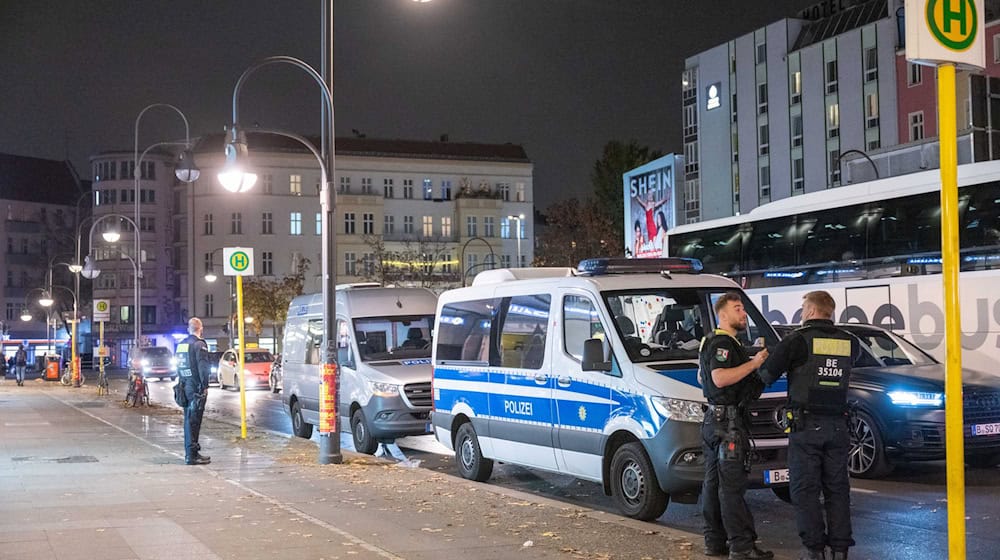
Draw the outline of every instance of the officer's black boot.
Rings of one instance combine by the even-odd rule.
[[[818,549],[820,550],[804,548],[802,552],[799,557],[799,560],[826,560],[825,549]]]
[[[775,556],[772,551],[763,550],[754,545],[752,548],[746,551],[730,551],[729,556],[729,560],[767,560],[771,559]]]

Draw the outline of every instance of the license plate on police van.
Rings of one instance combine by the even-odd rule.
[[[764,471],[764,483],[768,485],[789,482],[789,469],[778,469],[776,470],[768,470]]]
[[[987,424],[975,424],[971,425],[972,436],[981,436],[1000,435],[1000,423],[991,423]]]

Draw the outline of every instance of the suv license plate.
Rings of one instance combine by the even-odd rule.
[[[972,436],[987,436],[1000,434],[1000,423],[991,423],[987,424],[974,424],[971,426]]]
[[[768,485],[789,482],[789,469],[778,469],[776,470],[770,470],[764,471],[764,483]]]

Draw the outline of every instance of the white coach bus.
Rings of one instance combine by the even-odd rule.
[[[940,187],[938,169],[795,196],[764,205],[744,215],[680,226],[668,233],[668,255],[701,259],[706,272],[728,276],[741,284],[771,323],[798,323],[802,294],[815,288],[829,291],[837,301],[839,322],[864,322],[883,326],[904,335],[940,360],[944,358],[944,314],[941,263]],[[1000,360],[1000,161],[962,165],[959,169],[959,224],[961,251],[960,295],[963,337],[963,366],[995,374]]]

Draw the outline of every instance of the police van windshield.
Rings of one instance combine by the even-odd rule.
[[[720,288],[676,288],[607,292],[603,293],[609,312],[614,318],[615,326],[632,362],[652,362],[672,360],[697,360],[700,342],[705,335],[716,328],[717,320],[711,309],[715,301],[728,290]],[[760,345],[759,338],[763,338],[765,344],[772,345],[777,342],[777,337],[751,302],[741,293],[748,316],[748,329],[738,334],[738,339],[754,353],[754,344]]]
[[[432,341],[430,333],[434,322],[434,315],[421,315],[419,316],[396,316],[359,318],[354,320],[354,329],[361,360],[365,362],[374,361],[421,358],[427,358],[431,356]]]

